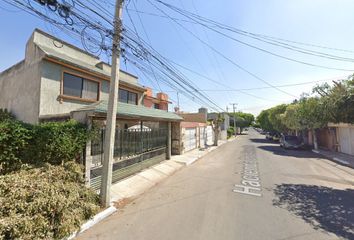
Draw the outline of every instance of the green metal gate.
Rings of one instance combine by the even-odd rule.
[[[118,181],[144,169],[156,164],[166,159],[167,139],[167,129],[137,129],[127,130],[117,129],[115,137],[114,158],[112,178],[112,182]],[[93,164],[97,167],[91,168],[91,187],[96,190],[100,188],[103,155],[104,129],[102,129],[98,138],[92,141],[91,146],[91,155],[95,157]]]

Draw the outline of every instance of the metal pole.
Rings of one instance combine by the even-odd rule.
[[[234,130],[235,138],[237,135],[236,122],[236,118],[235,111],[236,107],[234,107],[238,104],[236,103],[231,103],[232,107],[233,105],[233,109],[234,123]]]
[[[171,122],[168,122],[168,126],[167,141],[167,154],[166,159],[169,160],[171,159],[171,152],[172,148],[171,143],[172,145],[171,138],[171,133],[172,129],[171,126]]]
[[[108,207],[110,204],[110,191],[112,180],[113,148],[114,150],[115,137],[116,123],[116,119],[118,96],[119,81],[120,67],[120,42],[121,28],[122,8],[123,0],[116,0],[115,14],[114,19],[114,31],[112,49],[112,58],[111,77],[109,97],[107,111],[107,117],[105,137],[104,146],[104,156],[102,169],[101,186],[101,205],[104,207]]]

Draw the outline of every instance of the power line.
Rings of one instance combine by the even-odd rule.
[[[195,21],[195,22],[204,27],[221,35],[234,41],[244,45],[266,53],[286,60],[309,66],[316,67],[333,70],[346,71],[354,71],[354,70],[350,69],[338,68],[325,66],[311,63],[299,60],[278,54],[246,42],[240,40],[234,37],[228,35],[213,28],[206,24],[196,20],[192,17],[190,16],[197,16],[195,14],[185,11],[174,6],[163,2],[159,0],[154,0],[162,4],[172,10],[179,13],[188,18]],[[316,55],[310,52],[306,52],[306,54],[322,57],[334,60],[347,61],[353,62],[354,60],[354,59],[343,58],[332,55],[326,54],[329,56],[321,55]],[[178,21],[174,20],[175,22],[181,26],[183,26]],[[271,44],[275,45],[282,46],[281,45],[274,43]],[[291,50],[295,50],[287,47],[285,47]],[[306,51],[302,51],[303,54]],[[301,51],[297,50],[296,51],[300,52]],[[198,16],[199,17],[201,18],[203,17]]]
[[[214,21],[215,20],[208,19],[204,17],[196,15],[197,16],[206,20],[208,20],[213,23],[216,27],[216,24],[222,26],[239,31],[246,33],[252,34],[259,37],[271,39],[286,42],[292,43],[300,45],[318,48],[349,53],[354,53],[354,50],[352,50],[337,48],[316,44],[297,41],[287,39],[268,35],[263,34],[253,33],[243,30],[229,26],[225,24]],[[140,10],[136,11],[136,10],[129,9],[129,10],[143,14],[162,18],[169,19],[169,17],[159,14],[144,11]],[[174,20],[188,23],[197,24],[195,21],[173,17],[170,18],[174,19]]]
[[[190,34],[197,39],[202,43],[215,52],[233,65],[240,69],[241,70],[247,73],[256,79],[277,90],[283,93],[296,98],[298,97],[294,95],[276,87],[260,77],[255,74],[251,72],[234,61],[223,54],[207,43],[188,29],[186,28],[178,22],[174,20],[170,19],[173,21]],[[161,9],[159,8],[149,0],[147,0],[150,4],[154,6],[156,9],[160,11],[167,16],[170,16]],[[154,0],[157,1],[159,0]]]

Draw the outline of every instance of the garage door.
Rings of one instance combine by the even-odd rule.
[[[212,145],[213,143],[213,130],[211,126],[207,126],[206,131],[206,144],[208,145]]]
[[[340,127],[339,129],[339,133],[338,135],[340,147],[340,151],[347,154],[354,154],[354,151],[352,141],[354,141],[354,129],[352,128]]]
[[[205,127],[201,127],[200,126],[199,131],[200,147],[203,148],[205,147],[206,141],[206,129]]]
[[[187,151],[194,149],[197,147],[196,144],[197,143],[196,138],[196,128],[185,128],[184,141],[184,150]]]

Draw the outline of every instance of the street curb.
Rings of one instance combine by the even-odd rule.
[[[71,240],[78,236],[81,233],[87,230],[95,225],[101,221],[114,213],[119,209],[115,208],[117,207],[111,206],[110,207],[101,212],[100,212],[97,214],[91,219],[85,223],[81,225],[80,230],[77,231],[71,234],[66,240]]]
[[[221,146],[229,142],[236,140],[236,138],[232,138],[227,140],[225,140],[227,141],[220,144],[217,146],[213,146],[209,149],[207,149],[204,153],[199,156],[184,163],[182,163],[183,165],[188,166],[194,163],[209,153],[212,152],[217,149]],[[179,163],[181,163],[180,161]]]
[[[322,154],[318,151],[313,149],[312,152],[316,153],[322,156],[334,161],[344,165],[346,166],[350,166],[350,163],[345,160],[335,157],[329,157],[323,154]]]
[[[71,240],[78,236],[78,235],[92,227],[104,219],[108,217],[114,213],[119,209],[115,208],[117,207],[111,206],[110,207],[99,213],[95,215],[92,219],[81,225],[80,230],[77,231],[71,234],[66,240]],[[197,158],[193,159],[187,163],[186,164],[182,164],[179,162],[175,162],[182,165],[181,166],[181,167],[177,169],[174,169],[170,174],[166,174],[166,175],[162,180],[162,181],[172,175],[177,171],[185,166],[188,166],[192,164],[204,156],[213,151],[224,144],[228,142],[230,142],[236,139],[237,138],[232,139],[222,143],[219,145],[210,149],[209,149],[203,154]],[[111,204],[116,201],[117,201],[123,198],[116,198],[118,199],[113,199],[111,200]],[[142,194],[143,193],[139,193],[132,197],[136,197]],[[147,190],[153,186],[157,184],[157,182],[150,187]],[[140,174],[135,175],[133,176],[137,176],[142,173],[138,173]]]

